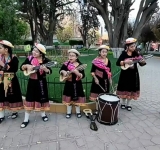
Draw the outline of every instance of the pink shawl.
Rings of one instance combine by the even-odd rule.
[[[92,62],[95,66],[104,70],[105,70],[106,74],[107,72],[108,78],[109,79],[110,79],[112,75],[110,71],[110,69],[111,68],[107,67],[106,66],[102,60],[98,58],[95,58]]]
[[[73,63],[70,63],[69,61],[67,61],[63,64],[66,65],[69,71],[71,71],[74,70],[76,68],[73,64]],[[79,80],[81,79],[77,76],[76,80],[78,81]],[[67,65],[68,65],[68,66]]]
[[[68,61],[67,61],[64,63],[67,67],[69,71],[74,70],[76,68],[73,64]],[[69,66],[67,66],[67,65],[68,65]]]
[[[33,58],[33,56],[30,56],[28,57],[29,61],[31,61],[31,64],[36,67],[36,66],[40,66],[38,59],[37,58]],[[30,76],[32,79],[37,79],[37,74],[36,73],[31,74]],[[40,75],[43,74],[43,70],[39,69]],[[32,58],[33,58],[33,59]],[[32,60],[31,59],[32,59]]]

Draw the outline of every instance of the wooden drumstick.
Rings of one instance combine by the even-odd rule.
[[[112,83],[111,86],[113,92],[114,94],[114,88]]]
[[[99,84],[98,84],[101,89],[105,92],[106,92],[104,88]],[[112,83],[111,86],[113,93],[115,93],[114,88]]]
[[[101,89],[105,92],[106,92],[104,88],[99,84],[98,84]]]

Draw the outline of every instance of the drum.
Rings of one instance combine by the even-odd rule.
[[[113,94],[106,94],[102,93],[104,94],[99,94],[97,98],[98,108],[98,112],[99,112],[98,114],[97,121],[102,124],[109,125],[113,125],[117,123],[118,121],[119,108],[120,100],[118,96]]]

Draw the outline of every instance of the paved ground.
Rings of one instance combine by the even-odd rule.
[[[156,58],[151,58],[153,59],[148,60],[148,65],[144,67],[139,69],[141,78],[141,96],[138,102],[133,102],[133,112],[128,112],[125,110],[120,110],[119,123],[113,126],[105,126],[98,123],[97,124],[100,129],[96,132],[90,130],[88,121],[85,117],[78,119],[74,116],[69,120],[65,119],[64,115],[60,114],[49,114],[50,121],[46,123],[42,122],[40,115],[37,113],[32,113],[30,119],[30,123],[26,129],[20,129],[20,125],[23,120],[23,111],[17,120],[13,120],[9,118],[4,122],[0,126],[0,150],[160,150],[160,113],[159,115],[160,107],[160,99],[158,98],[160,95],[160,59]],[[7,112],[6,115],[10,115]]]

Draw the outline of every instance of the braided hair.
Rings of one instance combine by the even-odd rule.
[[[6,45],[2,44],[1,44],[4,48],[8,49],[8,53],[9,53],[10,60],[12,60],[12,56],[13,52],[12,53],[12,48]]]

